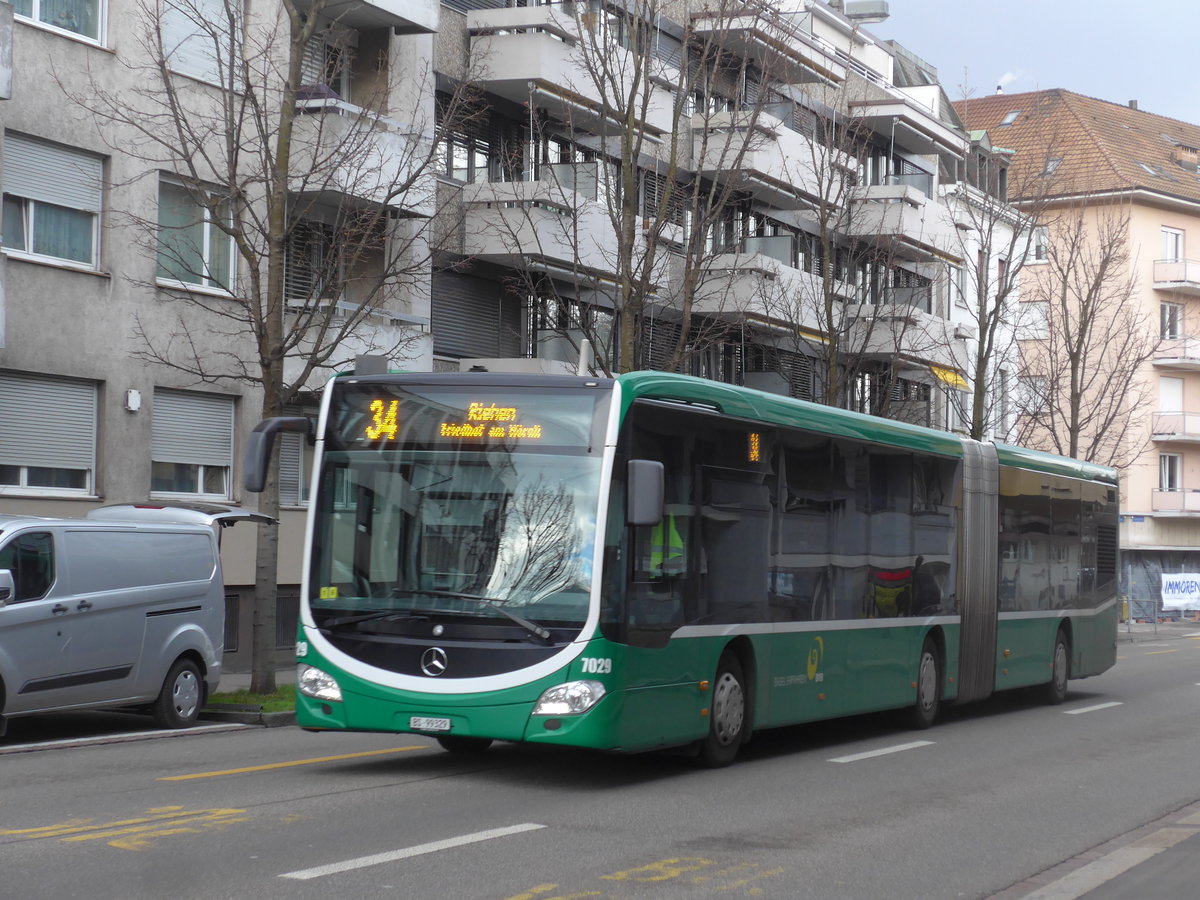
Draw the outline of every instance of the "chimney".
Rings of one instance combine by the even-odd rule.
[[[995,92],[996,95],[1002,95],[1004,92],[1002,84],[997,84]]]
[[[1138,110],[1138,102],[1136,99],[1128,100],[1128,107],[1133,110]]]

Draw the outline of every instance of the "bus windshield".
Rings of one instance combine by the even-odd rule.
[[[541,392],[526,388],[468,390],[374,382],[337,388],[329,418],[318,490],[308,602],[316,625],[330,630],[391,631],[408,620],[470,621],[524,630],[529,635],[546,639],[549,629],[578,629],[587,618],[600,479],[603,417],[596,412],[608,395],[595,390]]]

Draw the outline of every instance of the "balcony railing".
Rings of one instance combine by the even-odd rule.
[[[1181,367],[1200,367],[1200,336],[1176,336],[1174,337],[1164,337],[1154,353],[1154,363],[1164,366],[1175,365]]]
[[[1154,415],[1152,421],[1152,438],[1159,440],[1200,440],[1200,413],[1182,412],[1161,412]]]
[[[1193,489],[1191,490],[1153,490],[1151,501],[1153,511],[1163,513],[1200,513],[1200,490]]]
[[[1167,290],[1200,296],[1200,260],[1156,260],[1153,264],[1153,281],[1155,289]]]

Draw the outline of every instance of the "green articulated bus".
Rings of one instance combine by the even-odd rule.
[[[692,745],[704,765],[728,765],[754,730],[888,709],[908,709],[916,727],[932,725],[942,703],[975,701],[1005,689],[1036,686],[1050,703],[1064,700],[1068,680],[1102,673],[1115,662],[1117,621],[1118,479],[1111,469],[700,379],[642,371],[613,378],[497,374],[343,374],[330,380],[316,424],[303,417],[261,422],[247,449],[246,487],[261,490],[277,432],[305,431],[314,447],[298,639],[297,720],[306,729],[414,733],[433,736],[449,751],[475,752],[498,740],[626,751]]]

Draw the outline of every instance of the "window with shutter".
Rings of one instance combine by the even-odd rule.
[[[11,373],[0,373],[0,442],[0,493],[93,494],[97,427],[97,388],[95,383]]]
[[[158,495],[174,495],[201,496],[214,499],[228,499],[233,450],[234,400],[229,397],[161,389],[155,389],[152,416],[152,472],[151,493]]]
[[[241,32],[242,12],[234,3],[226,4],[225,0],[163,0],[160,28],[164,53],[173,72],[217,85],[231,85],[236,77],[236,72],[231,70],[229,61],[239,55],[236,43]]]
[[[103,186],[103,159],[97,155],[7,131],[5,135],[3,159],[3,246],[10,251],[75,263],[92,269],[98,266],[98,238]]]

